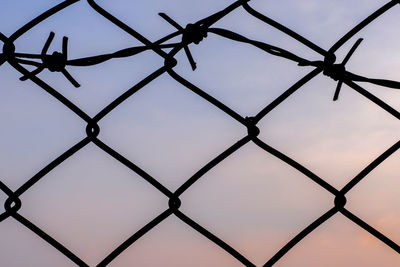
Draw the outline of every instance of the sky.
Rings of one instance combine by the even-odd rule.
[[[207,173],[181,196],[181,211],[230,245],[259,267],[299,232],[333,206],[333,196],[302,174],[250,142]],[[168,199],[143,179],[94,145],[89,144],[57,167],[21,196],[22,206],[19,212],[93,267],[127,238],[168,208]],[[163,74],[124,102],[99,122],[101,129],[99,139],[146,171],[170,190],[175,190],[205,164],[247,134],[245,127],[168,76]],[[332,102],[336,82],[320,74],[299,90],[259,122],[260,139],[307,167],[339,190],[367,165],[400,139],[400,125],[398,120],[347,86],[343,87],[338,101]],[[86,136],[84,121],[31,81],[20,81],[21,74],[7,63],[0,65],[0,180],[14,191],[50,162]],[[176,57],[178,61],[175,71],[243,116],[253,116],[312,69],[265,53],[249,45],[234,42],[211,34],[199,44],[189,46],[198,67],[193,72],[182,50]],[[400,255],[339,213],[301,241],[274,266],[281,267],[353,266],[386,267],[400,266]],[[63,36],[69,36],[69,58],[79,58],[113,52],[142,44],[94,11],[86,1],[80,1],[44,21],[20,37],[15,43],[17,52],[39,53],[50,32],[56,33],[49,51],[60,51]],[[108,266],[243,266],[240,262],[172,215],[136,242]],[[346,32],[386,2],[375,0],[332,1],[326,0],[287,0],[273,1],[251,0],[250,6],[302,35],[327,50]],[[163,65],[163,59],[151,51],[136,56],[113,60],[91,67],[66,67],[82,87],[76,89],[60,73],[44,71],[37,76],[92,116],[136,83]],[[397,151],[348,193],[346,208],[394,241],[400,244],[400,151]],[[233,1],[154,0],[140,1],[114,0],[97,3],[153,42],[176,30],[157,14],[163,11],[184,27],[228,6]],[[400,7],[396,6],[350,39],[336,54],[339,62],[358,38],[365,38],[346,66],[349,71],[370,77],[399,80],[400,58],[399,45]],[[18,267],[27,266],[76,266],[71,261],[11,217],[0,223],[0,266]],[[242,34],[247,37],[281,47],[310,60],[322,60],[320,56],[305,46],[251,16],[241,7],[214,25]],[[0,32],[8,36],[32,19],[61,1],[37,0],[3,0],[0,16]],[[363,83],[359,84],[400,111],[400,91]],[[0,203],[6,201],[6,195],[0,191]],[[5,210],[1,203],[0,214]]]

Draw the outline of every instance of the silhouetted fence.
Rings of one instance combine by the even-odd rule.
[[[67,0],[48,10],[28,23],[8,37],[0,32],[0,40],[4,43],[3,51],[0,55],[0,66],[6,62],[22,74],[21,80],[30,80],[57,99],[87,123],[86,131],[87,136],[46,166],[14,192],[0,181],[0,189],[9,196],[4,205],[6,211],[0,215],[0,222],[12,217],[35,233],[79,266],[89,266],[51,236],[18,213],[21,203],[20,196],[61,163],[91,142],[136,173],[169,198],[169,208],[160,214],[146,225],[127,239],[101,261],[97,266],[106,266],[137,240],[168,217],[174,215],[188,225],[219,246],[246,266],[256,266],[228,244],[192,220],[179,210],[181,203],[179,197],[206,173],[244,145],[251,142],[278,158],[305,175],[327,191],[335,196],[333,207],[299,233],[266,262],[264,266],[271,266],[279,260],[302,239],[338,212],[380,240],[398,253],[400,253],[399,245],[372,227],[345,208],[346,202],[346,194],[376,167],[400,148],[400,140],[372,162],[341,189],[337,189],[317,175],[289,157],[257,138],[260,131],[257,126],[258,122],[305,84],[318,75],[323,74],[338,82],[332,99],[337,101],[343,83],[368,99],[399,120],[400,113],[390,106],[360,86],[357,82],[367,82],[382,86],[400,89],[400,82],[363,77],[346,70],[345,65],[363,39],[358,39],[341,63],[336,63],[335,52],[360,30],[400,2],[400,1],[390,1],[361,22],[342,37],[327,51],[293,31],[253,9],[246,0],[239,0],[224,9],[201,20],[183,27],[178,24],[165,13],[158,14],[175,28],[175,32],[155,42],[150,41],[106,11],[93,0],[88,0],[89,5],[97,12],[129,34],[141,42],[143,46],[127,48],[114,53],[70,60],[67,53],[68,37],[63,37],[62,52],[47,53],[55,34],[51,32],[40,54],[17,53],[13,43],[22,35],[44,20],[80,0]],[[123,102],[145,86],[164,73],[168,73],[170,77],[200,97],[214,105],[247,128],[248,134],[210,161],[179,187],[176,191],[172,192],[143,170],[104,143],[97,137],[100,131],[98,122]],[[313,70],[298,81],[253,117],[243,117],[224,104],[176,73],[173,69],[177,62],[173,57],[183,48],[193,69],[197,67],[189,49],[190,44],[198,44],[206,38],[209,32],[237,42],[242,42],[273,55],[297,62],[299,66],[313,66]],[[45,69],[54,72],[61,72],[76,88],[81,85],[67,71],[67,66],[88,66],[98,64],[116,58],[134,56],[149,49],[164,59],[164,65],[132,87],[104,108],[92,118],[49,85],[35,76]],[[321,60],[311,61],[294,54],[284,49],[261,42],[249,39],[237,33],[224,29],[211,27],[219,20],[237,8],[243,8],[248,14],[281,31],[321,55]],[[183,37],[179,43],[166,43],[177,35]],[[23,65],[36,66],[35,70],[29,72]],[[167,48],[172,48],[168,53],[163,50]]]

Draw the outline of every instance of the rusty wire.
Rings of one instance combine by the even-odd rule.
[[[153,43],[109,13],[93,0],[88,0],[89,5],[97,12],[142,43],[142,46],[132,47],[111,53],[76,59],[68,59],[68,37],[63,37],[62,52],[46,53],[55,34],[51,32],[40,54],[17,53],[14,44],[18,38],[44,20],[75,3],[80,0],[66,0],[43,13],[26,24],[8,37],[0,32],[0,39],[4,44],[0,59],[0,66],[6,62],[22,74],[21,81],[29,79],[66,106],[87,123],[86,131],[87,136],[51,162],[16,190],[12,191],[0,180],[0,188],[8,197],[4,204],[5,212],[0,215],[0,222],[11,217],[31,230],[79,266],[88,266],[85,262],[56,240],[18,213],[22,205],[20,197],[41,179],[68,158],[90,143],[94,144],[143,178],[168,198],[169,208],[160,214],[138,231],[134,233],[102,260],[97,266],[105,266],[111,262],[136,241],[172,214],[223,249],[247,267],[256,265],[224,241],[191,219],[180,210],[181,202],[179,197],[205,174],[247,143],[252,142],[262,149],[276,157],[302,173],[334,196],[333,207],[309,225],[294,237],[263,265],[272,266],[306,236],[338,212],[377,238],[399,254],[400,246],[345,208],[346,202],[346,194],[371,172],[375,168],[400,148],[400,140],[375,159],[341,189],[337,189],[320,177],[294,160],[264,142],[257,137],[260,131],[256,124],[300,88],[321,73],[338,82],[333,99],[337,100],[343,83],[362,95],[399,120],[400,116],[399,112],[360,86],[358,82],[365,82],[400,90],[400,82],[361,76],[346,70],[345,65],[363,39],[358,39],[341,63],[336,63],[335,52],[351,38],[367,25],[400,2],[395,0],[390,1],[359,23],[343,36],[327,51],[281,24],[258,12],[247,3],[251,0],[239,0],[220,11],[194,23],[182,27],[165,13],[158,14],[177,30]],[[174,193],[169,190],[153,177],[103,142],[97,137],[100,131],[98,122],[124,101],[164,73],[168,73],[170,77],[227,114],[247,128],[248,134],[210,161],[182,184]],[[245,43],[272,55],[296,62],[300,66],[311,66],[315,68],[294,84],[254,116],[243,117],[227,106],[181,76],[173,70],[177,63],[174,56],[183,49],[193,70],[196,70],[196,63],[189,49],[189,45],[198,44],[206,38],[208,34],[215,34],[234,41]],[[133,86],[105,107],[92,118],[36,75],[45,69],[63,74],[75,87],[81,86],[67,71],[67,66],[91,66],[116,58],[133,56],[149,50],[164,58],[164,65]],[[251,39],[229,30],[211,27],[218,21],[237,8],[242,8],[250,15],[286,34],[321,55],[321,60],[311,61],[294,54],[284,49]],[[167,43],[171,39],[181,35],[181,42]],[[36,70],[29,72],[23,65],[35,66]],[[170,52],[164,52],[164,48],[172,48]]]

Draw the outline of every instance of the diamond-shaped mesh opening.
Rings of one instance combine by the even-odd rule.
[[[100,262],[104,256],[124,241],[125,237],[133,234],[167,207],[167,199],[142,178],[93,145],[88,145],[47,175],[32,188],[21,197],[23,204],[20,213],[40,228],[45,229],[48,234],[75,252],[90,265],[94,265]],[[106,169],[99,169],[98,166],[102,166]]]
[[[320,76],[311,81],[297,92],[294,97],[279,106],[260,122],[261,133],[260,138],[275,148],[281,151],[312,170],[337,188],[342,187],[364,167],[400,138],[398,121],[357,93],[347,87],[342,88],[342,96],[336,103],[330,100],[335,84],[324,77]]]
[[[71,67],[71,74],[73,70],[78,74],[73,76],[83,84],[79,88],[75,88],[61,75],[53,73],[44,73],[38,76],[52,86],[87,113],[89,116],[94,116],[105,108],[114,100],[127,91],[134,87],[136,83],[142,80],[154,71],[154,66],[162,66],[162,62],[158,57],[147,52],[137,56],[133,59],[128,58],[118,59],[112,62],[107,62],[103,63],[100,72],[97,66],[81,67]],[[114,74],[115,70],[119,70],[118,74]],[[109,52],[115,51],[115,49],[110,49]],[[143,62],[148,62],[148,64],[143,64]],[[36,86],[32,84],[30,86]]]
[[[272,257],[276,251],[306,226],[327,210],[332,204],[332,198],[330,194],[296,170],[289,167],[280,160],[266,153],[254,144],[248,144],[206,174],[182,196],[182,211],[203,226],[215,233],[233,247],[242,251],[244,255],[257,265],[262,265],[267,257]]]
[[[195,72],[188,72],[188,63],[183,51],[177,57],[179,64],[175,70],[196,85],[231,108],[244,116],[251,116],[256,114],[267,104],[271,102],[281,94],[294,83],[310,71],[309,67],[300,68],[293,62],[270,55],[261,50],[242,43],[236,42],[209,32],[206,41],[191,49],[194,59],[197,55],[201,56],[201,61],[197,64],[197,68]]]
[[[195,94],[165,76],[162,76],[129,99],[106,117],[100,123],[102,130],[99,138],[129,159],[148,172],[169,189],[176,189],[212,158],[216,156],[245,134],[245,128],[222,112],[205,101],[201,101]]]

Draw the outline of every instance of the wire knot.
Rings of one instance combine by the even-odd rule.
[[[251,139],[255,138],[260,134],[260,130],[256,125],[257,122],[256,121],[254,117],[246,117],[245,120],[245,126],[246,126],[248,131],[248,135]]]
[[[168,204],[170,209],[171,209],[172,212],[177,212],[181,205],[181,200],[177,197],[176,196],[172,196],[169,200]]]
[[[0,66],[11,58],[13,58],[15,53],[15,45],[11,42],[7,40],[3,45],[3,52],[4,53],[0,54]]]
[[[363,40],[362,38],[359,38],[351,48],[343,60],[340,64],[334,64],[336,57],[333,53],[328,53],[325,57],[323,64],[323,74],[339,82],[338,83],[334,94],[333,101],[339,100],[338,99],[343,82],[343,78],[345,77],[347,72],[346,71],[345,66],[357,48]]]
[[[179,31],[182,35],[182,44],[186,55],[191,66],[193,71],[196,69],[196,64],[190,51],[188,45],[192,43],[196,44],[196,45],[200,43],[206,36],[207,38],[207,29],[204,25],[199,23],[191,24],[190,23],[184,28],[181,26],[175,21],[167,15],[164,13],[159,13],[160,16]]]
[[[197,24],[187,24],[186,28],[184,30],[182,37],[182,41],[184,44],[188,44],[193,43],[197,45],[198,44],[205,38],[207,37],[207,30],[204,26]]]
[[[343,78],[346,72],[345,66],[342,64],[326,64],[324,63],[323,69],[323,74],[331,78],[336,81],[337,81]]]
[[[5,202],[4,204],[4,208],[9,214],[13,214],[17,212],[21,207],[22,204],[20,199],[18,197],[14,196],[10,196]]]
[[[57,52],[52,52],[54,53],[50,55],[46,55],[43,59],[44,59],[44,63],[51,72],[60,72],[64,70],[66,66],[67,60],[66,56],[64,54]]]
[[[14,57],[15,51],[15,46],[12,42],[8,41],[6,41],[3,45],[3,56],[5,57],[5,61],[6,61],[10,58]]]
[[[164,65],[167,69],[171,69],[175,67],[176,66],[178,62],[177,61],[174,57],[169,56],[167,57],[166,57],[164,61]]]
[[[344,207],[345,206],[347,201],[346,197],[342,193],[338,193],[335,198],[334,201],[335,208],[339,211],[341,211]]]
[[[88,137],[92,140],[93,140],[98,136],[100,132],[100,128],[96,122],[94,121],[90,121],[87,125],[86,129],[86,133]]]

